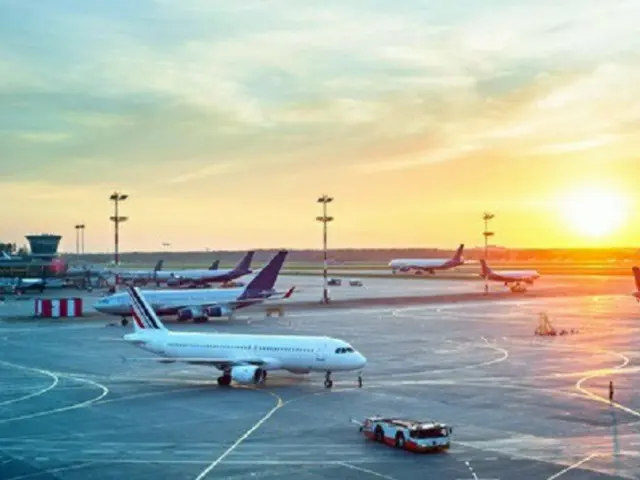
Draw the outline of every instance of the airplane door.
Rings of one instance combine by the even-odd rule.
[[[326,361],[326,357],[327,345],[326,343],[316,349],[316,363],[323,363]]]

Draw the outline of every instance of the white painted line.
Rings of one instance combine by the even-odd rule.
[[[338,464],[340,465],[347,468],[359,471],[381,478],[388,480],[397,480],[393,477],[392,477],[364,468],[355,466],[351,464],[347,463],[342,463],[342,462]]]
[[[53,474],[65,471],[75,470],[83,468],[93,464],[96,462],[86,462],[80,464],[52,469],[45,470],[41,470],[37,472],[26,475],[18,476],[7,479],[5,480],[21,480],[29,478],[38,477],[47,474]]]
[[[245,440],[272,416],[279,409],[284,405],[283,399],[275,393],[268,392],[277,399],[276,405],[263,417],[246,432],[232,445],[197,476],[195,480],[202,480],[219,464]]]
[[[470,471],[474,480],[478,480],[478,476],[476,474],[474,470],[471,466],[469,462],[470,461],[465,461],[465,463],[467,467]]]
[[[48,376],[53,379],[52,383],[46,387],[42,389],[27,395],[21,397],[0,402],[0,406],[8,405],[19,402],[42,395],[55,388],[59,381],[59,377],[53,373],[45,370],[18,365],[4,361],[0,361],[1,364],[14,368],[36,372]]]
[[[102,393],[98,396],[92,399],[86,401],[55,409],[12,417],[0,420],[0,424],[4,424],[12,422],[45,416],[72,410],[87,407],[105,397],[109,393],[109,389],[105,386],[92,380],[68,374],[59,374],[59,376],[65,377],[76,381],[89,383],[101,389]]]
[[[577,468],[583,464],[587,462],[598,455],[597,453],[594,453],[583,459],[569,466],[557,473],[547,478],[546,480],[554,480],[558,478],[564,474],[572,470]]]

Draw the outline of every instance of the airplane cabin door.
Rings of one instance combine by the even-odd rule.
[[[327,345],[328,344],[324,343],[316,349],[316,363],[323,363],[326,361],[327,349]]]

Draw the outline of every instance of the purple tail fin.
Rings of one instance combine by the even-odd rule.
[[[255,252],[253,251],[248,251],[245,255],[236,266],[233,270],[237,272],[250,272],[251,268],[251,263]]]
[[[289,251],[283,250],[277,253],[259,272],[246,287],[240,298],[260,297],[265,293],[273,290],[278,276]]]
[[[640,292],[640,268],[638,267],[633,267],[632,269],[634,277],[637,290]]]
[[[453,258],[453,262],[457,263],[462,261],[463,260],[463,256],[464,244],[461,244],[457,250]]]
[[[487,263],[485,259],[480,259],[481,269],[481,275],[483,278],[487,278],[490,276],[491,270]]]

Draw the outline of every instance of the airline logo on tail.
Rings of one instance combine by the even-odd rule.
[[[135,330],[166,330],[164,326],[156,315],[152,308],[142,296],[137,287],[127,285],[126,290],[130,297],[133,310],[133,316]]]

